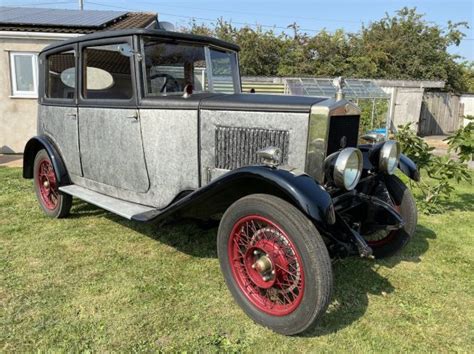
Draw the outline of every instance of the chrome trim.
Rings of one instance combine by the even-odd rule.
[[[401,151],[401,149],[400,145],[398,141],[389,140],[384,143],[380,151],[379,160],[379,169],[385,172],[390,175],[394,173],[396,170],[399,163]],[[389,170],[388,162],[390,155],[391,152],[394,147],[397,149],[397,161],[392,170]]]
[[[269,146],[257,151],[256,153],[259,158],[261,158],[263,164],[264,164],[271,167],[276,167],[280,165],[282,160],[282,151],[279,147]]]
[[[346,148],[339,152],[334,165],[333,178],[334,182],[338,187],[343,188],[347,190],[351,190],[356,187],[360,179],[362,173],[363,161],[363,157],[362,153],[359,149],[355,148]],[[345,184],[344,175],[348,162],[351,157],[355,153],[358,159],[358,173],[356,177],[352,183],[348,186]]]
[[[360,138],[366,141],[371,144],[375,144],[375,143],[383,141],[385,137],[385,135],[376,133],[369,133],[362,135]]]
[[[207,77],[208,85],[208,91],[210,92],[214,92],[213,82],[212,67],[212,63],[209,46],[205,46],[204,49],[206,64]]]
[[[311,108],[309,120],[306,157],[305,172],[320,183],[324,183],[324,163],[326,156],[329,131],[330,116],[357,115],[361,114],[360,108],[351,102],[344,99],[338,101],[334,99],[328,99],[312,106]]]

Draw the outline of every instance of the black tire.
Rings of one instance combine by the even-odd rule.
[[[34,162],[34,187],[36,194],[36,196],[41,208],[46,215],[52,218],[62,218],[67,216],[70,211],[72,203],[72,196],[60,192],[56,183],[52,184],[53,180],[52,176],[54,176],[54,182],[56,181],[56,172],[46,151],[43,149],[36,154]],[[40,164],[49,165],[52,170],[51,178],[51,182],[48,181],[49,187],[54,193],[55,197],[51,199],[55,202],[47,201],[45,196],[41,192],[42,188],[40,185],[43,177],[40,171]]]
[[[389,175],[385,177],[385,182],[388,192],[399,212],[405,222],[404,227],[388,234],[385,239],[374,243],[369,243],[373,251],[373,255],[377,258],[383,258],[391,256],[403,249],[413,236],[415,232],[417,223],[417,209],[415,200],[409,188],[396,176]]]
[[[219,225],[217,244],[220,265],[227,285],[235,300],[250,318],[256,322],[277,332],[286,335],[293,335],[307,330],[314,326],[326,310],[331,298],[333,281],[331,263],[327,249],[319,233],[314,225],[305,215],[292,205],[281,199],[270,195],[260,194],[253,194],[240,199],[231,205],[224,214]],[[277,316],[264,312],[255,305],[244,292],[239,285],[232,267],[237,267],[230,264],[229,250],[232,231],[237,223],[250,215],[261,216],[278,226],[285,234],[301,260],[303,273],[301,298],[294,310],[286,315]],[[243,257],[239,264],[244,264]],[[257,233],[252,231],[252,236]]]

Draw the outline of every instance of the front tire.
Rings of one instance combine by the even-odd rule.
[[[383,258],[391,256],[397,253],[408,243],[415,233],[417,222],[417,211],[416,202],[409,188],[397,177],[392,175],[385,176],[385,184],[395,209],[399,212],[406,224],[401,229],[392,231],[381,235],[374,234],[370,235],[363,235],[368,244],[373,249],[373,255],[377,258]]]
[[[219,226],[217,245],[220,264],[227,285],[235,300],[254,321],[279,333],[287,335],[293,335],[307,330],[316,324],[318,319],[324,314],[330,301],[333,282],[331,264],[327,249],[320,235],[314,225],[305,215],[292,205],[282,199],[269,195],[255,194],[240,199],[230,206],[223,216]]]
[[[34,186],[37,198],[41,208],[46,215],[52,218],[61,218],[68,215],[72,204],[72,196],[59,192],[59,187],[57,183],[56,172],[46,150],[42,149],[37,154],[34,161]]]

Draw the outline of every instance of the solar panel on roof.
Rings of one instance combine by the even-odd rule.
[[[285,80],[290,94],[296,95],[300,95],[329,97],[333,97],[336,93],[336,89],[333,84],[333,79],[327,78],[289,78]],[[380,87],[370,80],[346,79],[345,82],[346,85],[343,90],[347,98],[387,98],[390,96],[383,91]]]
[[[0,23],[6,24],[25,25],[59,26],[76,27],[101,27],[112,21],[125,15],[127,11],[111,11],[85,10],[81,11],[77,10],[55,9],[37,8],[12,7],[0,7]]]

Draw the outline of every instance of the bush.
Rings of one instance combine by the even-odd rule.
[[[468,162],[474,159],[474,122],[471,120],[474,120],[474,116],[465,116],[466,119],[470,120],[466,127],[458,129],[453,135],[444,140],[448,142],[449,148],[448,152],[455,150],[461,162]]]
[[[428,214],[443,211],[444,207],[442,201],[447,200],[454,189],[452,185],[453,181],[459,182],[463,180],[471,182],[471,176],[469,172],[467,164],[466,165],[459,155],[459,161],[448,156],[438,157],[431,152],[435,149],[431,147],[410,128],[411,123],[400,126],[396,136],[401,145],[403,152],[416,163],[420,171],[423,171],[433,180],[428,183],[423,180],[415,184],[410,181],[410,188],[415,188],[421,193],[414,193],[420,196],[418,206],[421,211]],[[466,142],[465,136],[458,130],[455,134],[446,140],[459,141],[463,144]],[[458,135],[463,137],[456,140],[451,138]],[[450,149],[455,149],[450,143]]]

